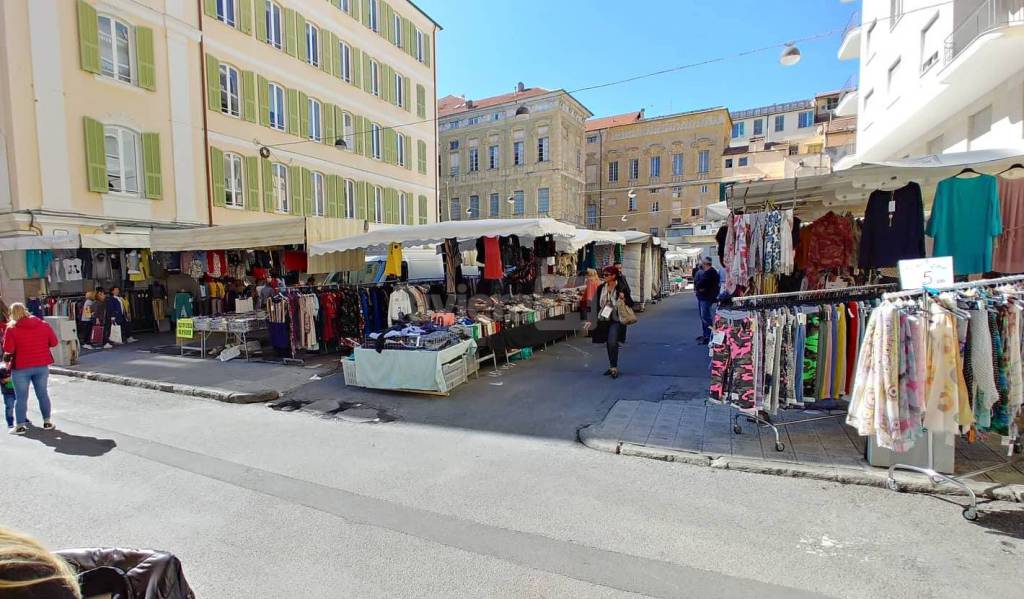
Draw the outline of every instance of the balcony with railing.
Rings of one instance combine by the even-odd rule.
[[[987,34],[1008,26],[1016,26],[1024,24],[1024,0],[984,0],[977,8],[956,24],[952,33],[946,38],[944,64],[948,65],[954,61],[977,40]]]
[[[841,43],[837,54],[838,60],[848,60],[860,57],[861,36],[862,26],[859,12],[854,12],[848,21],[841,38]]]

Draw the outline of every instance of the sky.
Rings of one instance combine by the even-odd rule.
[[[831,0],[413,0],[444,28],[437,35],[437,94],[481,98],[513,91],[517,83],[551,89],[567,89],[598,117],[645,108],[648,117],[716,106],[737,110],[812,97],[817,93],[840,89],[857,70],[857,62],[836,60],[842,30],[858,5]],[[723,61],[595,90],[574,92],[573,90],[721,57]],[[832,31],[830,36],[797,44],[803,58],[796,66],[784,67],[777,62],[783,43]],[[776,44],[781,46],[741,57],[736,54]]]

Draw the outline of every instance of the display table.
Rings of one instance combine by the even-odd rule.
[[[498,356],[507,356],[510,351],[531,347],[545,346],[562,340],[570,336],[577,334],[581,325],[578,315],[572,314],[559,316],[552,318],[546,318],[535,323],[515,326],[505,328],[491,335],[483,337],[480,341],[482,346],[490,348],[493,353],[491,357],[494,361],[496,368]]]
[[[466,340],[440,351],[414,350],[393,350],[385,349],[380,352],[367,348],[359,348],[354,351],[355,363],[355,385],[367,388],[442,394],[448,394],[451,389],[467,380],[466,355],[475,356],[477,344],[474,340]]]

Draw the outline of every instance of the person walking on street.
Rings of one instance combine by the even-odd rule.
[[[602,270],[604,282],[595,292],[594,301],[591,302],[589,318],[584,327],[592,330],[591,336],[593,343],[606,343],[609,367],[603,374],[617,379],[619,375],[618,361],[621,346],[626,340],[626,332],[627,324],[621,321],[619,309],[622,304],[632,309],[634,302],[628,288],[622,285],[620,280],[621,272],[612,265]]]
[[[112,349],[113,345],[109,343],[110,327],[108,312],[107,295],[104,288],[98,287],[95,291],[95,301],[92,306],[93,324],[100,324],[103,328],[102,338],[99,345],[93,345],[94,348]]]
[[[85,293],[85,300],[82,305],[80,318],[78,325],[79,340],[82,348],[91,350],[95,348],[91,345],[91,335],[93,323],[94,309],[96,302],[96,291],[89,291]]]
[[[111,324],[117,324],[121,329],[121,343],[132,343],[137,340],[129,335],[129,330],[130,316],[126,311],[124,301],[121,295],[120,287],[113,286],[107,299],[107,316],[111,320]],[[109,331],[107,340],[109,345]]]
[[[710,342],[711,332],[714,315],[714,308],[720,292],[720,279],[717,270],[713,268],[711,257],[705,257],[702,262],[701,269],[696,276],[694,287],[698,302],[702,333],[697,339],[698,343],[706,345]]]
[[[13,303],[10,309],[10,322],[4,337],[3,348],[4,355],[12,355],[12,379],[14,384],[16,400],[15,409],[15,426],[11,433],[18,435],[26,434],[29,422],[27,418],[29,386],[33,386],[43,420],[43,429],[48,430],[54,429],[51,419],[51,403],[47,389],[49,366],[53,361],[50,349],[58,345],[58,341],[52,328],[44,321],[29,314],[25,305],[21,303]]]

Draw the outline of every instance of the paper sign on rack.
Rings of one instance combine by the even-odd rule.
[[[898,265],[902,290],[920,289],[924,287],[939,287],[953,285],[954,281],[953,259],[950,256],[898,261]]]

